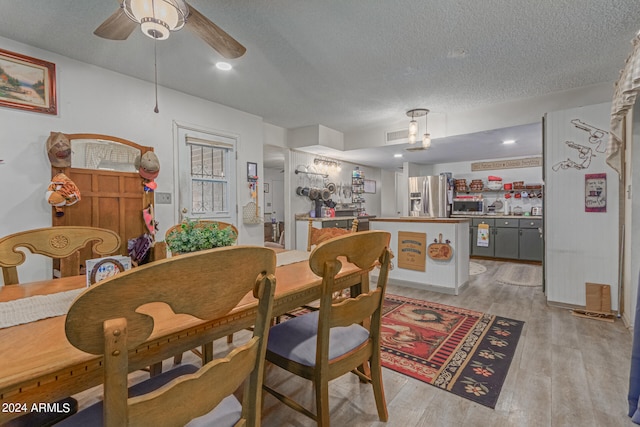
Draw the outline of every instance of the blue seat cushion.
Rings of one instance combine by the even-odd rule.
[[[306,366],[315,366],[319,311],[315,311],[291,319],[270,328],[267,349],[271,352]],[[370,337],[367,329],[356,323],[347,327],[335,327],[330,329],[329,350],[328,359],[332,360],[354,349],[366,341]]]
[[[190,427],[213,426],[233,426],[241,417],[242,407],[239,401],[232,394],[224,399],[210,412],[200,417],[194,419],[186,425]],[[135,385],[129,388],[129,397],[133,397],[146,394],[161,387],[177,377],[199,371],[197,366],[186,364],[158,375]],[[80,426],[85,427],[90,426],[94,426],[98,427],[103,426],[103,402],[101,401],[79,412],[68,418],[59,423],[55,427]],[[167,411],[172,410],[167,407]]]

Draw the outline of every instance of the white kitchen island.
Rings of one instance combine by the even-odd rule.
[[[370,229],[387,231],[391,233],[391,249],[395,255],[392,261],[394,267],[389,273],[389,283],[456,295],[469,283],[469,219],[461,218],[399,217],[401,218],[376,218],[370,220]],[[445,256],[435,250],[436,248],[443,249]],[[440,235],[442,235],[442,244],[440,244]],[[378,274],[375,269],[372,274]],[[449,255],[450,259],[443,259]],[[429,255],[430,249],[433,258]]]

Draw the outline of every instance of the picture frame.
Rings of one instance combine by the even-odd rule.
[[[607,202],[607,190],[606,173],[599,173],[597,174],[585,174],[585,212],[606,212]]]
[[[57,115],[56,80],[56,68],[54,63],[49,62],[5,50],[0,49],[0,106],[53,115]]]
[[[257,163],[249,162],[247,162],[247,177],[248,181],[256,181],[258,177],[257,170]]]
[[[363,182],[363,192],[366,193],[376,193],[376,180],[364,179]]]

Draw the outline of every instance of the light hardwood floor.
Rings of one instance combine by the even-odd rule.
[[[500,262],[481,260],[488,272],[471,277],[469,286],[458,296],[389,285],[388,293],[432,301],[522,320],[526,322],[510,369],[495,410],[483,406],[390,370],[384,369],[384,383],[390,420],[386,423],[378,421],[371,386],[360,383],[354,375],[345,376],[330,382],[331,426],[396,426],[400,427],[415,426],[476,426],[606,427],[635,426],[626,415],[631,341],[631,335],[619,318],[613,323],[575,317],[566,309],[547,306],[541,287],[527,287],[495,284],[492,278]],[[283,405],[270,395],[265,396],[262,425],[266,427],[298,427],[315,425],[312,421]],[[266,381],[292,393],[311,407],[313,398],[309,383],[271,366],[268,370]],[[82,407],[95,400],[100,390],[94,389],[79,396]],[[220,339],[214,347],[220,351],[228,349],[226,342]],[[234,346],[243,341],[241,333],[236,335]],[[195,358],[185,354],[185,359],[192,362]],[[132,381],[142,377],[139,373]]]

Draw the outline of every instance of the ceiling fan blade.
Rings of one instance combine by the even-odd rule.
[[[194,33],[224,57],[228,59],[234,59],[240,57],[246,52],[246,48],[215,24],[199,12],[188,3],[189,13],[185,27]]]
[[[138,25],[126,16],[126,15],[121,7],[102,23],[94,32],[94,34],[100,37],[112,40],[126,40],[136,27]]]

